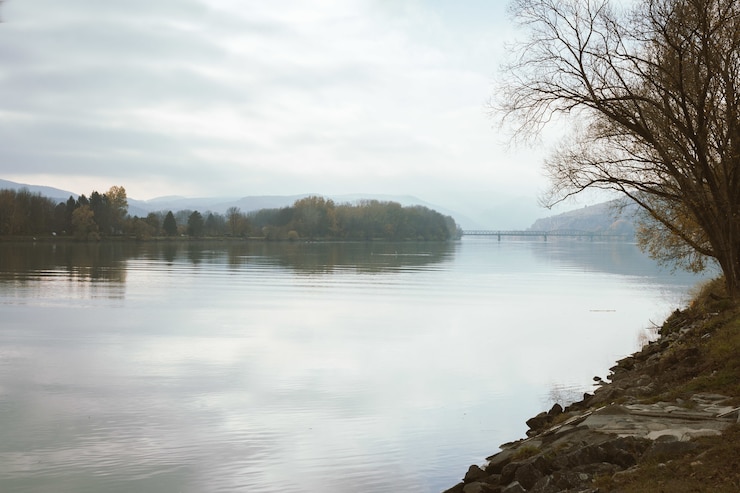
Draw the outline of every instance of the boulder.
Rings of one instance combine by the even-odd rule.
[[[696,450],[699,446],[694,442],[680,441],[671,435],[664,435],[657,439],[644,454],[642,458],[644,460],[666,461],[678,458]]]
[[[536,468],[533,463],[525,463],[516,469],[514,476],[515,480],[526,490],[529,490],[537,481],[543,477],[543,473]]]
[[[541,412],[536,416],[527,420],[526,424],[530,429],[531,431],[535,432],[539,431],[543,429],[552,422],[553,417],[546,412]]]
[[[586,488],[591,483],[591,477],[586,474],[569,471],[556,472],[551,475],[546,476],[540,479],[527,493],[558,493],[571,490],[580,491]]]
[[[501,487],[497,486],[493,486],[487,483],[481,482],[473,482],[465,485],[463,489],[463,493],[500,493]]]
[[[552,462],[541,455],[539,455],[523,461],[511,462],[502,468],[500,480],[501,484],[506,485],[512,482],[518,482],[523,488],[528,489],[532,487],[539,479],[553,470],[553,466]]]
[[[548,475],[541,478],[533,487],[528,490],[528,493],[560,493],[564,489],[556,485],[554,477],[552,475]]]
[[[501,472],[501,483],[505,485],[513,482],[515,478],[516,470],[521,466],[521,462],[510,462],[504,466]]]
[[[519,483],[515,481],[507,486],[502,490],[501,489],[501,493],[526,493],[526,491]]]
[[[465,484],[461,482],[454,486],[444,491],[443,493],[463,493],[463,491]]]
[[[559,404],[557,403],[556,402],[548,412],[547,415],[551,417],[554,417],[559,415],[563,413],[563,407]]]
[[[487,458],[488,463],[485,467],[485,471],[490,474],[501,474],[503,467],[510,463],[513,457],[516,452],[516,448],[507,448],[496,454]]]
[[[463,480],[464,483],[471,483],[479,480],[488,476],[489,474],[476,465],[471,465],[468,470]]]
[[[555,466],[559,469],[573,468],[577,466],[600,463],[604,462],[617,465],[624,470],[637,462],[637,458],[653,443],[647,439],[628,436],[612,439],[599,444],[587,445],[555,459]]]

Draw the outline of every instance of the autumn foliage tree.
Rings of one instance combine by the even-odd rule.
[[[79,239],[86,240],[94,240],[99,239],[98,227],[94,219],[94,213],[92,207],[88,203],[75,209],[72,215],[72,225],[75,236]]]
[[[530,137],[539,133],[549,120],[573,121],[574,132],[559,145],[544,165],[552,186],[542,200],[549,206],[590,188],[617,191],[638,204],[644,213],[638,233],[640,244],[656,258],[696,270],[702,268],[706,258],[714,259],[721,266],[729,296],[736,299],[740,288],[740,0],[638,0],[629,8],[619,8],[608,0],[514,0],[511,9],[516,19],[527,28],[528,38],[518,43],[510,63],[504,67],[502,86],[493,106],[513,128],[516,136]]]

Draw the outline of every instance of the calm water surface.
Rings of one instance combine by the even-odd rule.
[[[635,351],[650,334],[648,328],[684,302],[697,278],[660,271],[630,244],[577,241],[527,241],[468,239],[450,244],[252,244],[236,243],[105,245],[0,244],[0,491],[7,492],[345,492],[436,492],[454,485],[472,463],[480,463],[502,443],[524,436],[526,419],[557,402],[565,403],[590,390],[593,375],[604,375],[616,359]]]

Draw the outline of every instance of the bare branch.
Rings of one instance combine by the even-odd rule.
[[[506,124],[512,125],[513,139],[528,140],[539,134],[554,117],[564,115],[577,122],[572,135],[562,141],[544,165],[552,186],[541,200],[551,206],[587,189],[605,189],[620,192],[641,206],[651,227],[641,229],[644,248],[659,258],[671,258],[688,268],[698,268],[704,255],[718,260],[733,295],[740,289],[740,74],[740,0],[641,0],[632,11],[616,10],[608,0],[515,0],[510,10],[529,33],[504,68],[504,79],[492,108]]]

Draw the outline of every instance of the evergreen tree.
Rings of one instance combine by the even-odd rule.
[[[166,236],[176,236],[178,231],[177,223],[173,214],[172,211],[168,211],[163,221],[162,229]]]
[[[204,221],[202,215],[197,211],[193,211],[189,217],[187,227],[188,235],[196,237],[202,236],[204,231]]]

